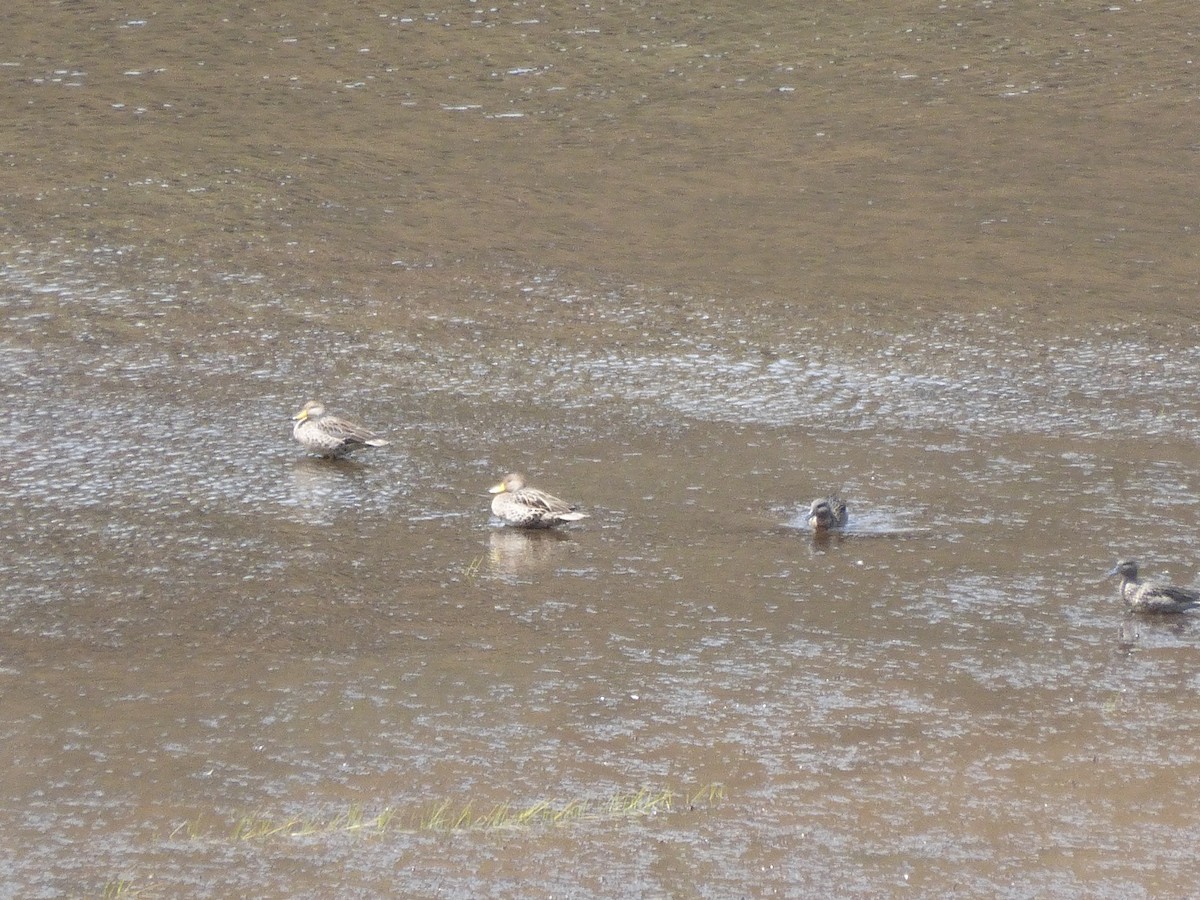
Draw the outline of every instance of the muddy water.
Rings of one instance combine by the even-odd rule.
[[[1031,8],[914,4],[664,8],[635,4],[193,10],[153,3],[128,11],[17,2],[0,14],[3,111],[0,373],[9,387],[4,456],[0,859],[6,896],[185,895],[659,896],[957,894],[1185,895],[1198,878],[1200,623],[1126,620],[1104,572],[1121,555],[1193,584],[1200,485],[1194,29],[1190,4]],[[308,459],[290,439],[288,416],[312,395],[388,433],[393,446],[344,464]],[[488,521],[486,488],[514,468],[592,514],[561,534],[512,534]],[[473,813],[590,801],[596,814],[560,825],[421,829],[439,806]],[[808,499],[836,488],[852,505],[849,533],[817,544],[799,526]],[[642,791],[676,790],[675,806],[644,817],[607,814],[604,803]],[[244,819],[314,823],[311,833],[235,836]],[[338,815],[398,816],[373,836],[336,824]],[[716,784],[720,797],[688,804],[685,796]]]

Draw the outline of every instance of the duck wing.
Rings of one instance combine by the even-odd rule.
[[[332,416],[324,416],[319,423],[320,427],[328,436],[346,444],[377,446],[383,446],[388,442],[362,426],[348,420]]]
[[[513,498],[524,506],[549,515],[560,515],[574,511],[576,507],[562,500],[536,488],[522,488],[513,493]]]
[[[1139,606],[1146,611],[1170,612],[1180,612],[1200,605],[1200,593],[1193,590],[1165,584],[1153,584],[1141,594]]]
[[[1167,585],[1160,588],[1159,592],[1177,604],[1188,606],[1194,606],[1200,604],[1200,593],[1193,590],[1179,587],[1172,585]]]

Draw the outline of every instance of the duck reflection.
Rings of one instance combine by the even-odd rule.
[[[489,536],[486,566],[490,573],[503,578],[512,578],[554,568],[565,559],[573,542],[572,536],[568,533],[551,530],[520,530],[503,528],[494,530]]]
[[[818,552],[823,553],[828,552],[840,546],[845,538],[845,533],[840,530],[824,530],[814,531],[811,536],[811,546],[814,552]]]
[[[294,461],[290,468],[291,488],[289,494],[290,504],[299,511],[305,521],[321,523],[332,517],[335,513],[361,504],[368,467],[357,461],[346,459],[325,459],[317,457],[304,457]]]
[[[1117,641],[1118,647],[1123,651],[1127,652],[1135,648],[1138,644],[1141,638],[1141,630],[1138,622],[1128,617],[1119,627]]]

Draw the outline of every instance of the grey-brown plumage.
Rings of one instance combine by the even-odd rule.
[[[1140,581],[1137,561],[1127,560],[1118,563],[1105,577],[1121,576],[1120,594],[1132,612],[1166,614],[1183,612],[1200,606],[1200,592],[1167,584]]]
[[[320,401],[310,401],[292,417],[294,421],[293,434],[296,440],[306,448],[328,458],[341,458],[363,447],[381,447],[390,443],[357,423],[329,414]]]
[[[491,511],[508,525],[525,528],[549,528],[560,523],[574,521],[587,517],[584,513],[577,512],[577,507],[536,488],[526,487],[523,475],[511,472],[498,484],[492,487],[488,492],[496,495],[491,502]]]
[[[814,531],[822,531],[841,528],[847,524],[848,518],[848,510],[845,502],[836,496],[830,496],[812,501],[809,513],[806,520]]]

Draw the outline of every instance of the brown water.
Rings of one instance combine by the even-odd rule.
[[[0,156],[0,370],[10,391],[3,435],[0,776],[0,896],[439,896],[1188,895],[1200,877],[1200,623],[1126,620],[1105,571],[1122,555],[1185,584],[1197,580],[1200,402],[1196,161],[1200,66],[1194,4],[527,4],[400,7],[295,3],[229,8],[151,2],[123,9],[17,0],[0,13],[0,107],[9,137]],[[394,445],[347,464],[308,459],[290,439],[288,415],[313,395],[388,434]],[[513,468],[592,514],[561,534],[521,535],[489,522],[485,489]],[[485,813],[579,800],[596,814],[561,824],[421,829],[436,807]],[[850,500],[853,526],[842,539],[815,545],[800,526],[807,500],[835,488]],[[675,790],[673,808],[642,817],[604,813],[608,798]],[[317,823],[313,834],[236,837],[246,817]],[[332,821],[392,809],[397,823],[370,836]]]

